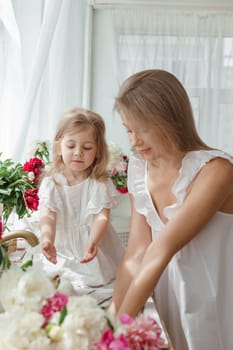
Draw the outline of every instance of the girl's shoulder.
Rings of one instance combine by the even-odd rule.
[[[116,189],[111,180],[112,179],[108,179],[105,181],[101,181],[93,179],[89,179],[88,194],[88,199],[89,197],[86,213],[87,217],[90,214],[96,213],[100,211],[101,209],[106,208],[114,208],[117,206],[119,199],[120,195],[118,191]]]
[[[89,178],[89,180],[91,184],[91,188],[96,191],[101,192],[101,191],[106,192],[118,193],[111,179],[109,178],[107,178],[103,180],[99,180],[91,178]]]
[[[52,175],[45,175],[41,181],[40,186],[38,187],[43,188],[54,188],[58,186],[66,185],[67,183],[67,181],[63,174],[57,173],[56,173]]]

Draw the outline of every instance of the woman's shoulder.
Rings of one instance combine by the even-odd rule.
[[[197,150],[189,152],[184,156],[180,170],[180,178],[182,177],[191,180],[204,168],[209,169],[213,167],[221,167],[224,163],[224,167],[231,168],[233,163],[233,157],[229,154],[221,150],[213,149],[208,150]]]
[[[199,164],[201,167],[212,160],[219,160],[219,163],[222,163],[224,159],[228,161],[228,163],[229,163],[233,164],[233,156],[226,152],[222,150],[215,149],[212,149],[208,150],[199,150],[188,152],[184,157],[182,163],[182,165],[188,164],[192,162],[194,164]]]

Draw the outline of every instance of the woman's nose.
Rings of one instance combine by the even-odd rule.
[[[137,146],[140,142],[140,140],[136,133],[132,133],[130,136],[130,139],[132,146]]]

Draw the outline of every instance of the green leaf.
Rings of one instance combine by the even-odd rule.
[[[7,246],[3,245],[0,244],[0,272],[1,272],[6,269],[9,269],[11,265],[10,259],[9,259],[8,255]]]
[[[21,269],[24,271],[26,271],[28,267],[33,265],[33,258],[32,258],[28,260],[23,264],[21,265]]]
[[[62,309],[60,313],[59,323],[57,324],[61,325],[63,322],[67,314],[67,309],[66,304]]]

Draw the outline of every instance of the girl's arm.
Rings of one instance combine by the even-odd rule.
[[[149,245],[138,269],[132,281],[118,312],[118,314],[127,313],[135,317],[143,306],[155,287],[162,273],[175,253],[191,241],[210,220],[217,211],[221,210],[233,214],[233,166],[227,161],[220,159],[216,159],[207,164],[201,171],[193,183],[191,190],[186,199],[183,205],[166,225],[160,235]]]
[[[40,222],[41,240],[42,249],[43,253],[48,260],[55,264],[57,261],[57,254],[56,249],[54,245],[56,229],[56,212],[54,212],[49,209],[45,206],[43,206],[41,210]]]
[[[98,249],[98,245],[101,240],[105,234],[107,230],[109,224],[110,216],[110,209],[106,208],[103,208],[97,215],[96,213],[90,233],[89,244],[84,254],[84,257],[79,261],[82,263],[86,263],[92,260],[97,255]]]
[[[131,220],[129,238],[127,247],[124,255],[118,267],[117,271],[116,278],[113,295],[112,302],[109,309],[112,313],[116,314],[118,311],[131,282],[137,273],[145,252],[151,241],[151,230],[144,216],[136,212],[132,195],[130,195],[131,211]]]

